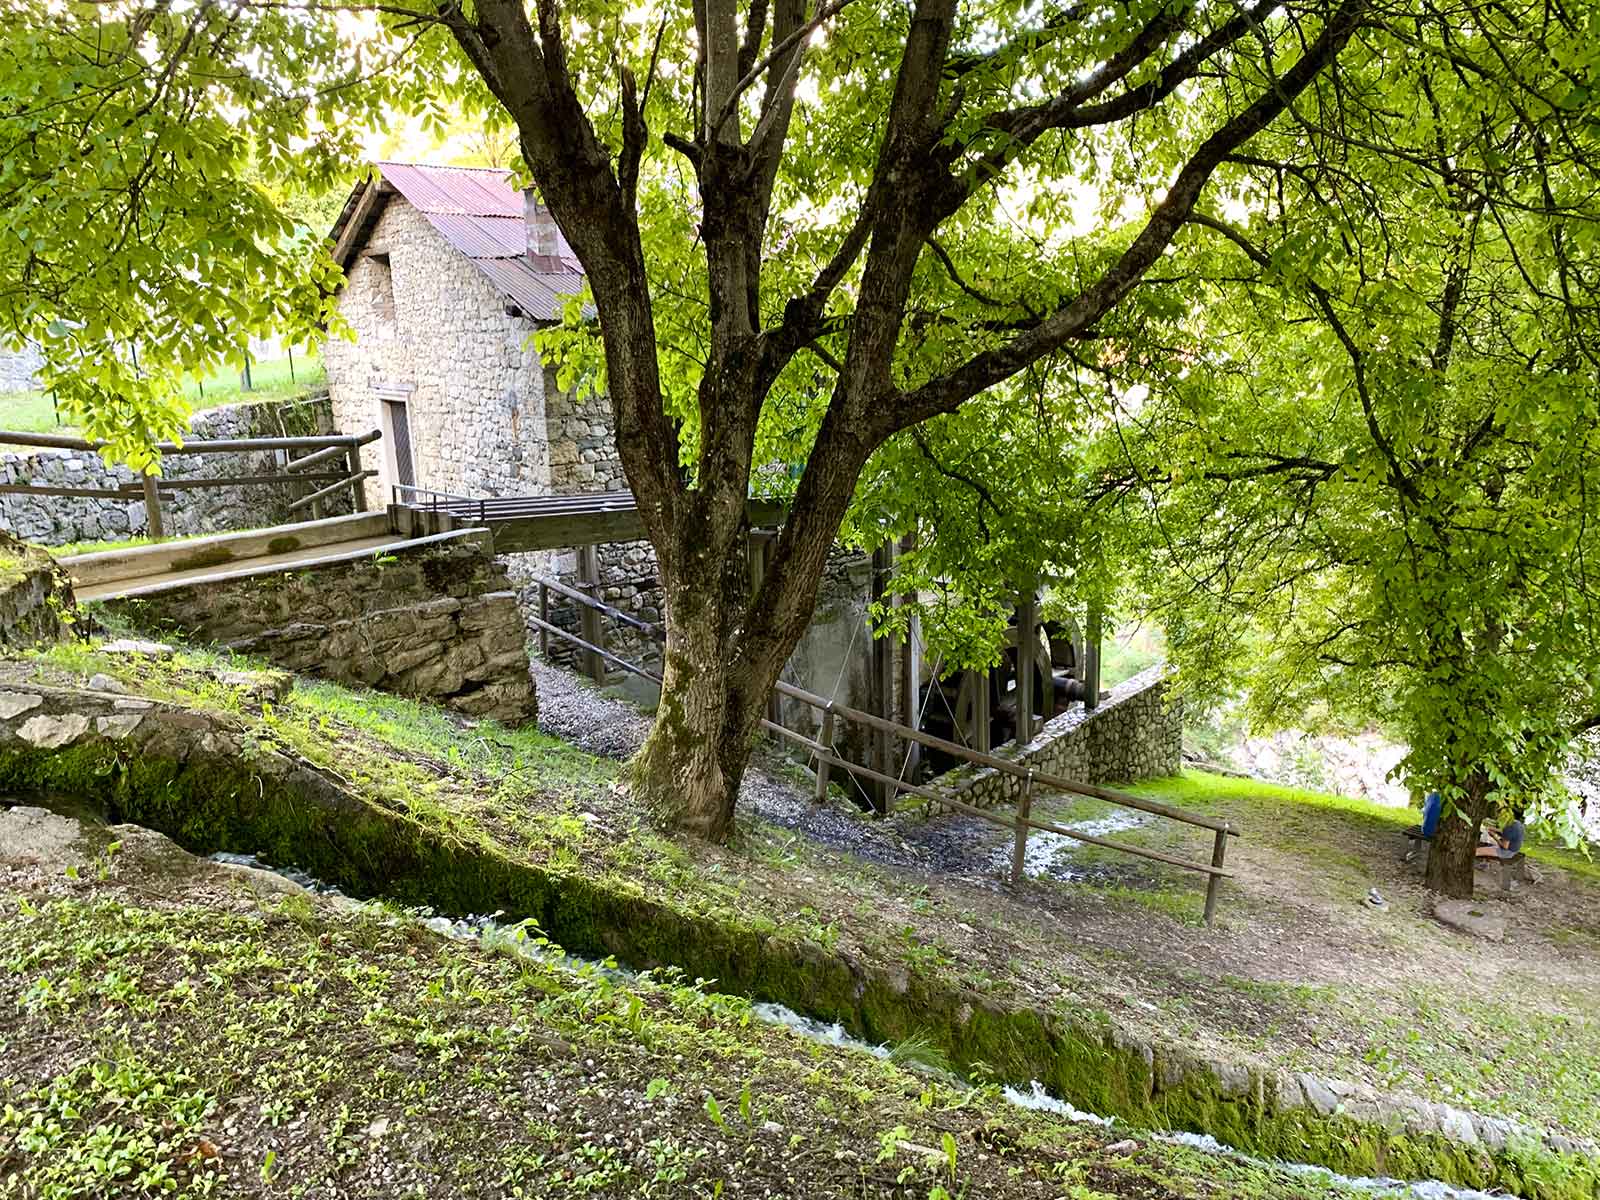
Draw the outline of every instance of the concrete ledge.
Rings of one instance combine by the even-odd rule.
[[[319,546],[385,535],[391,532],[388,515],[382,512],[321,519],[255,531],[223,534],[67,557],[58,560],[80,588],[123,580],[224,564],[269,555],[280,555]]]

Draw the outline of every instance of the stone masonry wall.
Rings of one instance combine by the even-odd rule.
[[[37,346],[27,343],[19,349],[0,345],[0,392],[27,391],[36,389],[38,385],[37,373],[44,362]]]
[[[383,428],[383,406],[375,387],[411,387],[406,405],[416,483],[420,487],[473,496],[571,494],[626,490],[627,483],[615,448],[609,398],[562,391],[531,345],[534,322],[507,313],[505,299],[464,254],[453,248],[403,197],[392,196],[375,225],[365,251],[351,262],[339,301],[341,313],[356,333],[356,340],[331,339],[323,350],[334,414],[341,429]],[[600,548],[602,598],[648,621],[661,605],[652,550],[643,542]],[[520,586],[527,612],[536,611],[536,591],[528,582],[538,573],[575,584],[576,555],[558,552],[509,556],[511,579]],[[648,654],[647,640],[620,623],[607,621],[607,639],[625,654]],[[387,503],[393,478],[390,457],[382,451],[373,458],[384,474],[369,484],[369,501]],[[577,619],[562,612],[560,620],[577,631]]]
[[[221,582],[111,603],[134,625],[160,635],[174,634],[255,655],[295,672],[441,702],[473,716],[494,718],[510,725],[531,722],[537,711],[526,647],[526,629],[503,567],[476,539],[456,538],[409,550],[301,570]]]
[[[1049,721],[1035,738],[1019,750],[1014,744],[996,750],[994,755],[1045,772],[1092,784],[1124,782],[1176,774],[1181,766],[1183,713],[1181,701],[1169,695],[1164,666],[1155,666],[1106,692],[1097,708],[1087,712],[1080,706]],[[1023,780],[993,769],[966,765],[946,773],[935,782],[938,789],[971,805],[996,805],[1016,801]]]
[[[147,519],[142,495],[122,499],[0,494],[0,528],[38,545],[53,546],[74,542],[119,540],[146,534]],[[168,536],[216,533],[266,526],[309,517],[309,513],[288,514],[286,505],[311,490],[311,485],[250,485],[178,490],[162,501]],[[302,401],[230,405],[197,413],[190,424],[190,439],[298,436],[333,432],[332,413],[326,396]],[[124,465],[109,466],[93,451],[39,450],[0,455],[0,482],[101,489],[131,486],[139,481],[132,471]],[[279,451],[195,455],[173,454],[163,459],[163,472],[171,478],[212,478],[261,474],[279,469]],[[321,516],[333,516],[352,511],[347,493],[322,503]],[[363,464],[370,466],[377,447],[363,447]]]
[[[30,648],[59,640],[76,626],[76,613],[71,583],[65,572],[42,550],[0,533],[0,648]]]

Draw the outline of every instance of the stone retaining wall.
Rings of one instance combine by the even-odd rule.
[[[172,634],[258,656],[295,672],[444,703],[463,712],[516,725],[535,720],[536,700],[526,648],[526,629],[502,564],[476,538],[458,537],[422,547],[309,568],[217,582],[109,603],[135,626],[161,635]]]
[[[58,640],[76,623],[71,582],[63,570],[43,551],[0,533],[0,647],[29,648]]]
[[[85,541],[114,541],[145,534],[147,519],[142,496],[119,499],[7,494],[0,497],[0,528],[45,547]],[[287,505],[311,489],[309,485],[251,485],[178,490],[162,501],[167,536],[184,536],[261,527],[309,517],[310,513],[288,514]],[[190,440],[325,434],[333,431],[332,412],[326,394],[303,401],[274,401],[224,406],[195,414],[190,426]],[[41,449],[0,455],[0,483],[101,489],[133,486],[139,479],[124,465],[109,466],[94,452]],[[163,472],[173,478],[211,478],[260,474],[279,469],[278,451],[196,455],[172,454],[163,459]],[[322,502],[321,516],[334,516],[352,511],[347,493]],[[372,444],[362,449],[364,458],[374,459],[378,448]]]
[[[1050,721],[1025,747],[1010,744],[995,751],[996,756],[1044,772],[1091,784],[1126,782],[1175,774],[1181,769],[1183,716],[1181,701],[1170,695],[1164,665],[1146,670],[1105,693],[1098,707],[1086,712],[1080,705]],[[940,776],[936,786],[948,795],[973,805],[999,805],[1017,800],[1023,780],[992,768],[967,765]]]

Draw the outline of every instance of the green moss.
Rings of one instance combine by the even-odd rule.
[[[234,561],[235,555],[227,545],[217,545],[198,550],[191,554],[173,560],[171,570],[180,571],[219,565]]]
[[[300,548],[301,544],[300,539],[291,535],[282,535],[271,539],[267,544],[267,553],[272,555],[290,553]]]
[[[1203,1131],[1254,1153],[1318,1162],[1348,1173],[1440,1178],[1470,1186],[1501,1186],[1541,1200],[1592,1200],[1600,1191],[1595,1168],[1525,1151],[1491,1158],[1437,1138],[1411,1138],[1341,1118],[1317,1119],[1303,1110],[1274,1114],[1257,1086],[1230,1098],[1216,1079],[1192,1067],[1159,1080],[1156,1064],[1137,1046],[1119,1044],[1103,1023],[1067,1021],[1037,1010],[1004,1006],[931,977],[897,975],[847,961],[809,940],[773,934],[769,922],[686,913],[626,889],[525,864],[465,832],[455,835],[301,775],[284,775],[275,760],[258,765],[195,752],[180,763],[148,754],[131,757],[102,742],[55,753],[18,750],[0,751],[0,787],[78,793],[102,798],[114,817],[162,830],[196,854],[227,850],[255,853],[270,862],[297,865],[359,897],[381,895],[454,913],[502,911],[515,918],[531,918],[556,941],[580,955],[615,955],[641,968],[670,963],[728,990],[791,1005],[877,1041],[922,1040],[958,1067],[1024,1086],[1034,1078],[1081,1107],[1118,1115],[1137,1125]]]

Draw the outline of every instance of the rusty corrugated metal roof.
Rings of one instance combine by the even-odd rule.
[[[538,271],[528,257],[523,194],[511,184],[511,173],[506,169],[445,167],[413,163],[379,162],[374,165],[382,178],[419,211],[450,245],[473,261],[493,285],[533,320],[559,320],[564,297],[580,291],[583,282],[582,269],[565,238],[557,232],[562,270]]]
[[[578,293],[583,286],[583,276],[579,272],[549,273],[536,271],[526,257],[513,258],[474,258],[474,263],[500,292],[515,303],[530,318],[542,321],[560,321],[565,298]]]
[[[431,214],[521,218],[523,214],[522,194],[510,185],[510,171],[499,168],[471,168],[436,166],[427,164],[380,161],[374,165],[385,179],[405,196],[410,203],[420,211]]]

